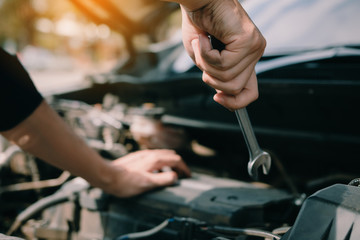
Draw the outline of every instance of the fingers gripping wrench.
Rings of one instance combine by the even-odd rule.
[[[247,112],[246,108],[236,109],[235,112],[236,116],[243,134],[249,153],[248,171],[249,175],[253,177],[256,181],[258,178],[258,169],[261,165],[264,174],[268,174],[271,166],[271,158],[269,154],[261,149],[258,144],[249,118]]]
[[[247,112],[246,108],[236,109],[235,112],[236,116],[243,134],[249,153],[248,171],[249,175],[253,177],[256,181],[258,178],[258,169],[261,165],[264,174],[268,174],[270,169],[271,163],[271,158],[269,154],[261,149],[258,144],[249,118]],[[210,40],[213,49],[219,50],[220,52],[225,49],[225,45],[221,41],[210,35],[208,36]]]

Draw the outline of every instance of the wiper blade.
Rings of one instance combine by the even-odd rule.
[[[334,58],[334,57],[355,56],[360,56],[360,49],[355,48],[343,47],[335,47],[328,49],[320,50],[305,52],[297,54],[282,56],[283,57],[274,58],[270,60],[259,61],[255,67],[255,72],[258,74],[275,69],[292,65],[297,64],[313,61]]]

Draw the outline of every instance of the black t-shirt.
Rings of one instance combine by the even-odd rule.
[[[16,126],[31,114],[40,104],[43,98],[34,85],[29,75],[16,57],[9,54],[0,48],[0,131],[8,130]]]

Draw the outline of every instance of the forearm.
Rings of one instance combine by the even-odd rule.
[[[109,183],[111,183],[113,175],[111,165],[106,161],[96,152],[87,146],[85,142],[76,135],[47,103],[44,100],[40,105],[28,118],[12,129],[0,133],[10,141],[16,144],[24,150],[59,168],[68,170],[73,174],[84,178],[95,186],[104,188]]]

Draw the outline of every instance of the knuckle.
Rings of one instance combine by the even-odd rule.
[[[257,51],[263,53],[264,50],[266,46],[266,41],[262,34],[259,31],[256,27],[255,27],[251,33],[247,36],[249,38],[250,48],[253,51]]]
[[[153,155],[153,151],[152,151],[149,149],[144,149],[146,150],[142,150],[142,154],[145,156],[149,156]]]
[[[216,89],[217,88],[219,87],[219,82],[211,76],[207,74],[203,74],[203,78],[202,79],[204,83],[211,87]]]
[[[154,157],[154,161],[157,162],[155,163],[161,166],[163,166],[166,162],[166,160],[162,158],[156,157],[155,159]]]
[[[174,162],[178,163],[182,161],[182,159],[180,155],[176,155],[174,158]]]
[[[243,46],[250,52],[257,52],[262,54],[266,46],[266,41],[262,34],[261,33],[257,28],[256,26],[252,26],[254,27],[250,28],[244,32],[243,32],[242,36],[242,40],[245,45]]]
[[[210,84],[211,82],[210,77],[208,76],[209,75],[204,73],[202,77],[203,82],[207,84]]]
[[[251,98],[252,96],[251,101],[254,101],[258,99],[259,97],[259,92],[258,91],[254,91],[252,95],[251,94]]]

